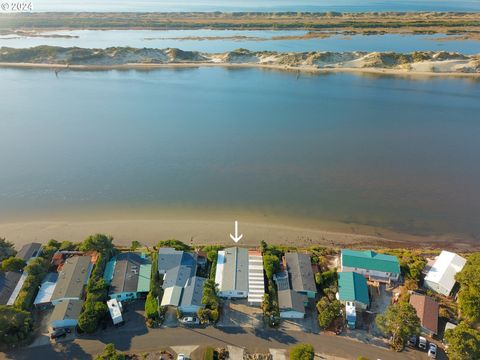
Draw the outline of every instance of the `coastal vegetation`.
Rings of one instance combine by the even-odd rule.
[[[146,323],[148,327],[155,327],[159,325],[163,319],[161,316],[162,314],[159,304],[159,299],[161,299],[163,295],[162,280],[158,272],[158,252],[154,250],[151,254],[152,263],[150,283],[150,290],[147,295],[145,303],[145,315]]]
[[[472,31],[480,28],[480,21],[475,14],[465,13],[433,12],[385,12],[345,13],[329,11],[329,12],[184,12],[116,13],[54,13],[0,14],[0,30],[20,29],[128,29],[132,28],[153,29],[198,29],[202,28],[219,29],[273,29],[278,30],[291,29],[360,31],[369,32],[416,32],[429,33],[454,31],[461,32]]]
[[[15,256],[16,252],[14,248],[14,244],[12,242],[6,241],[6,239],[0,237],[0,262],[10,257]]]
[[[315,356],[315,352],[313,346],[309,344],[299,344],[290,348],[289,353],[290,356],[290,360],[313,360]]]
[[[106,317],[108,309],[105,303],[108,298],[108,286],[103,277],[106,264],[109,260],[109,256],[105,254],[100,254],[97,259],[96,263],[86,287],[86,299],[83,306],[83,310],[78,319],[78,325],[81,330],[87,333],[92,333],[96,331],[100,324]]]
[[[270,327],[278,326],[279,324],[280,313],[278,301],[278,294],[276,286],[273,280],[274,274],[280,271],[281,256],[283,256],[283,252],[277,247],[268,245],[265,241],[261,241],[261,250],[263,257],[263,265],[268,285],[265,292],[262,307],[264,317]]]
[[[86,295],[85,302],[83,306],[83,310],[78,319],[78,325],[81,330],[87,333],[92,333],[96,331],[101,323],[106,317],[108,310],[106,303],[108,299],[108,286],[103,277],[106,265],[110,259],[117,251],[113,245],[113,238],[102,234],[96,234],[85,239],[78,247],[83,251],[94,251],[98,253],[98,257],[86,287]]]
[[[480,251],[469,255],[465,266],[461,272],[457,274],[456,279],[460,285],[460,289],[458,297],[458,301],[461,318],[462,318],[467,322],[471,324],[478,324],[480,321]]]
[[[0,349],[20,344],[28,339],[33,329],[33,322],[30,312],[14,307],[4,305],[0,305]]]
[[[480,331],[471,328],[464,322],[462,322],[453,329],[447,330],[444,337],[445,341],[448,345],[448,355],[450,360],[473,360],[480,359]]]
[[[202,303],[206,307],[198,309],[198,315],[200,320],[202,324],[212,323],[216,323],[219,318],[219,310],[220,300],[217,294],[218,290],[214,279],[210,278],[205,281],[203,289]]]
[[[174,239],[159,241],[156,247],[168,247],[173,248],[178,251],[187,251],[187,252],[192,250],[191,247],[184,243],[178,240]]]
[[[382,332],[391,337],[390,344],[393,349],[397,351],[402,351],[408,339],[413,335],[420,335],[420,320],[417,315],[415,308],[406,301],[402,301],[397,304],[391,304],[384,313],[377,316],[375,320],[378,327]]]
[[[126,358],[125,354],[122,353],[117,351],[113,343],[110,343],[105,346],[103,353],[100,354],[95,357],[95,360],[125,360]]]

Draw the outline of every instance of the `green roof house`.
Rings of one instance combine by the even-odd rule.
[[[379,254],[373,251],[356,251],[347,249],[341,250],[341,266],[342,272],[356,272],[373,281],[389,283],[398,280],[400,275],[400,267],[398,259],[396,256],[387,255],[383,254]]]
[[[143,254],[132,252],[125,252],[119,254],[107,263],[104,273],[104,279],[109,285],[109,298],[121,301],[134,300],[147,294],[150,290],[151,264],[150,259]]]
[[[338,275],[338,299],[343,303],[350,302],[354,302],[356,308],[364,310],[368,307],[370,303],[367,282],[364,276],[358,273],[352,272],[340,272]]]

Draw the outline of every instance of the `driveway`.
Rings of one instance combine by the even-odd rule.
[[[247,300],[225,300],[222,309],[221,315],[217,327],[231,327],[254,328],[263,328],[263,315],[262,310],[258,307],[249,306]]]

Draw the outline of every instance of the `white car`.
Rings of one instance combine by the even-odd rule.
[[[428,354],[427,352],[428,357],[433,358],[431,359],[436,359],[437,353],[437,345],[432,343],[429,344]]]
[[[420,336],[419,338],[418,347],[423,350],[427,350],[427,341],[425,337]]]
[[[187,359],[185,355],[186,354],[181,353],[177,355],[177,360],[185,360]]]

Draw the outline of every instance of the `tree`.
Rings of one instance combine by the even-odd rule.
[[[157,247],[170,247],[175,249],[179,251],[190,251],[191,249],[191,247],[184,243],[178,240],[174,239],[169,239],[171,240],[167,240],[159,241],[157,245],[159,246]]]
[[[456,275],[456,280],[460,283],[459,302],[460,316],[470,323],[475,323],[480,321],[480,252],[471,254],[468,258],[467,263],[464,267],[461,272]]]
[[[70,241],[62,241],[62,242],[58,248],[61,251],[72,251],[76,249],[78,245]]]
[[[98,327],[100,322],[105,316],[108,310],[108,309],[105,303],[98,301],[94,301],[87,299],[84,306],[84,311],[80,315],[78,321],[78,325],[82,331],[87,333],[91,333],[95,332]]]
[[[334,300],[330,302],[327,297],[323,297],[317,304],[319,326],[324,329],[329,327],[332,322],[341,314],[341,304],[338,300]]]
[[[416,310],[407,302],[401,302],[395,305],[390,305],[384,313],[377,316],[376,323],[380,330],[385,334],[391,336],[391,345],[395,350],[400,351],[404,348],[406,341],[413,335],[420,335],[420,321],[416,313]]]
[[[291,347],[289,352],[290,356],[290,360],[313,360],[315,355],[314,349],[312,345],[308,344],[298,344],[298,345]]]
[[[11,345],[15,345],[26,339],[30,334],[33,328],[33,322],[30,313],[10,306],[0,305],[0,344],[9,346]]]
[[[25,261],[22,259],[15,257],[11,257],[2,261],[1,266],[1,270],[5,272],[12,271],[18,271],[23,269],[26,265]]]
[[[473,360],[480,359],[480,331],[468,327],[468,326],[465,322],[461,322],[457,327],[446,331],[445,336],[445,340],[448,345],[448,351],[449,359],[454,360]]]
[[[270,254],[265,254],[263,257],[263,261],[265,272],[267,276],[268,279],[272,279],[274,274],[278,272],[280,269],[280,261],[278,257],[274,255]]]
[[[5,238],[0,238],[0,261],[2,261],[5,259],[16,255],[16,252],[14,248],[14,244],[8,241],[7,242]]]
[[[125,354],[118,352],[117,351],[113,343],[110,343],[105,346],[103,353],[95,357],[95,360],[125,360]]]
[[[135,240],[131,242],[131,248],[130,246],[131,251],[134,251],[141,247],[141,243],[138,241]]]
[[[113,241],[113,237],[102,234],[95,234],[97,235],[90,236],[81,243],[79,247],[80,251],[96,251],[100,253],[110,255],[114,250]]]

